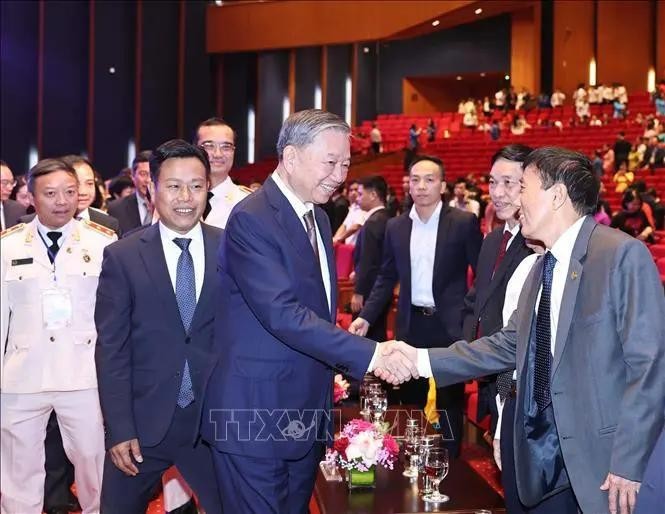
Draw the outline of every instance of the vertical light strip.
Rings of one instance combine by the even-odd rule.
[[[136,147],[134,139],[130,139],[128,142],[127,151],[127,167],[131,167],[134,159],[136,155]]]
[[[290,114],[290,106],[291,104],[289,96],[285,96],[283,99],[282,112],[282,122],[287,119]]]
[[[596,85],[597,75],[597,66],[595,58],[590,59],[589,68],[589,77],[588,82],[590,86],[594,86]]]
[[[322,107],[322,93],[320,85],[317,84],[314,91],[314,108],[317,109],[321,109]]]
[[[650,67],[650,68],[647,75],[647,91],[651,93],[655,91],[656,89],[656,73],[654,67]]]
[[[36,165],[39,159],[38,151],[36,147],[37,146],[30,146],[29,150],[28,163],[29,169]]]
[[[345,83],[345,121],[350,125],[352,121],[351,119],[352,105],[352,80],[350,76],[347,76]]]
[[[250,165],[254,163],[255,155],[255,112],[253,107],[250,107],[248,111],[247,120],[247,161]]]

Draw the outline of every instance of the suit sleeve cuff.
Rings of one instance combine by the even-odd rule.
[[[426,349],[417,349],[417,366],[419,375],[424,378],[428,378],[433,376],[428,350]]]
[[[375,349],[369,364],[367,371],[367,373],[371,373],[374,369],[375,365],[375,362],[377,358],[379,348],[379,344],[378,343],[375,345]]]

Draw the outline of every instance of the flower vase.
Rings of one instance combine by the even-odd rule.
[[[375,488],[375,466],[371,466],[367,471],[361,471],[353,469],[348,470],[348,483],[350,489],[365,488]]]

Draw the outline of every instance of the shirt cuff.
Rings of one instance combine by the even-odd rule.
[[[374,352],[369,364],[368,368],[367,373],[371,373],[374,369],[376,359],[378,354],[379,349],[379,345],[380,344],[376,343]]]
[[[500,440],[501,427],[502,423],[503,411],[504,404],[505,402],[500,399],[500,395],[497,394],[495,399],[498,413],[497,423],[494,436],[494,440]]]
[[[417,364],[418,374],[423,378],[428,378],[433,376],[428,350],[426,349],[417,349]]]

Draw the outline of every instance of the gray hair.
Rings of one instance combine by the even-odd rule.
[[[351,130],[348,124],[341,118],[337,115],[329,112],[317,109],[309,109],[294,113],[287,118],[281,127],[276,147],[279,161],[282,161],[284,148],[289,145],[300,148],[311,144],[316,136],[321,132],[328,129],[332,129],[344,132],[350,134]]]

